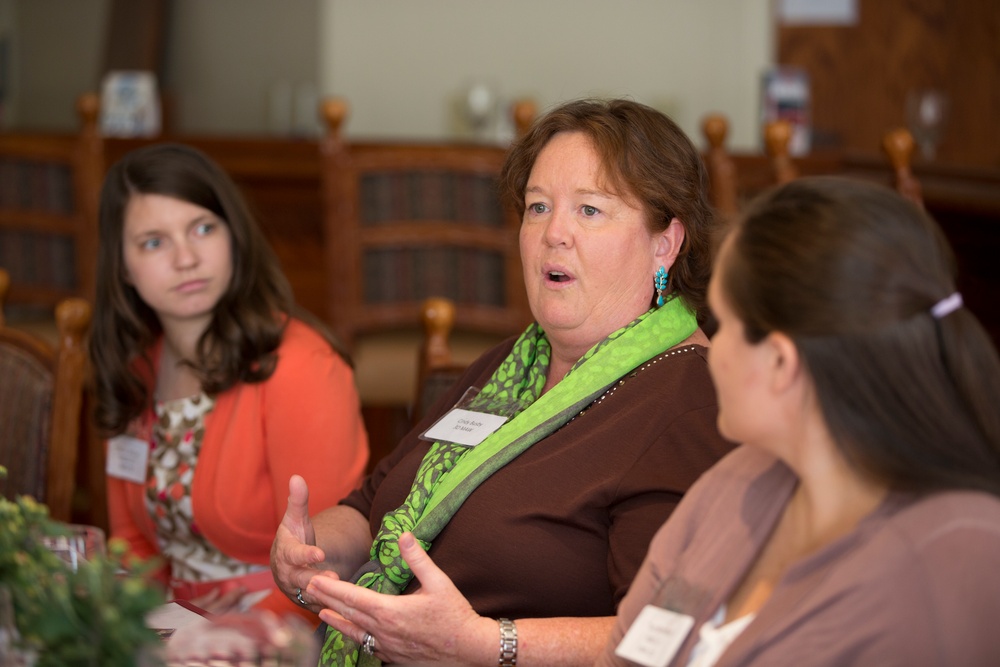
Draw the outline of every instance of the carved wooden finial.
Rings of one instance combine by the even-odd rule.
[[[792,133],[792,126],[788,121],[782,120],[777,120],[766,123],[765,130],[765,146],[768,156],[775,157],[789,154],[789,149]]]
[[[721,114],[707,114],[702,121],[702,130],[709,144],[706,159],[706,164],[710,179],[712,200],[718,213],[725,219],[734,218],[738,212],[738,199],[735,164],[723,145],[728,132],[728,120]]]
[[[83,93],[80,97],[76,98],[76,115],[80,117],[81,133],[85,136],[97,136],[98,132],[97,127],[97,117],[101,110],[101,100],[96,93]]]
[[[784,120],[776,120],[768,123],[765,127],[765,147],[767,154],[771,157],[775,179],[778,184],[783,184],[795,179],[798,175],[797,170],[793,164],[789,152],[793,129],[792,124]]]
[[[96,130],[100,106],[99,96],[93,92],[88,92],[80,95],[77,100],[76,105],[76,110],[85,131],[92,130]]]
[[[421,308],[421,319],[425,334],[425,345],[422,357],[425,363],[430,367],[446,366],[451,364],[451,353],[448,341],[455,319],[455,304],[449,298],[431,297],[424,301]]]
[[[923,207],[922,190],[921,185],[912,172],[911,163],[915,147],[915,142],[910,132],[904,128],[896,128],[883,135],[882,148],[887,155],[894,170],[894,183],[898,192]]]
[[[85,335],[90,325],[92,313],[92,308],[89,302],[81,298],[67,298],[58,303],[55,310],[55,318],[58,332],[64,346],[78,345]]]
[[[537,105],[532,99],[524,98],[514,102],[512,106],[512,114],[515,124],[516,136],[521,137],[529,130],[537,114]]]
[[[702,131],[708,141],[710,148],[715,149],[722,148],[728,133],[728,121],[722,114],[709,114],[704,117],[702,124]]]
[[[340,139],[343,125],[349,112],[349,104],[345,99],[337,97],[324,99],[321,103],[320,108],[320,114],[326,126],[328,136]]]
[[[915,142],[910,132],[904,128],[896,128],[886,133],[883,138],[882,145],[883,149],[888,156],[891,164],[896,169],[905,167],[909,169],[915,148]]]

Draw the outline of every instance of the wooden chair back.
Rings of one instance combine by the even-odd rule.
[[[418,359],[417,384],[412,419],[414,425],[425,417],[436,401],[450,388],[466,369],[466,365],[455,361],[452,352],[450,338],[456,315],[456,305],[449,298],[433,297],[424,301],[421,306],[421,323],[423,330],[423,338]]]
[[[103,143],[98,130],[98,96],[91,93],[80,96],[76,107],[82,124],[77,134],[0,132],[0,264],[10,272],[12,283],[8,297],[10,305],[23,304],[49,310],[66,297],[77,296],[92,300],[94,295],[99,193],[104,174]]]
[[[86,300],[76,297],[63,300],[54,308],[58,339],[56,346],[35,335],[6,326],[2,313],[3,304],[11,285],[9,273],[0,268],[0,412],[0,465],[6,466],[8,477],[1,483],[5,497],[28,495],[48,505],[52,518],[69,522],[75,485],[86,368],[85,338],[91,320],[91,306]]]
[[[771,162],[774,183],[778,185],[784,184],[794,180],[799,176],[799,172],[790,155],[790,144],[793,132],[792,124],[784,120],[775,120],[767,123],[764,128],[764,137],[765,151]]]
[[[725,219],[731,219],[737,215],[739,210],[739,199],[736,166],[731,156],[725,147],[725,140],[729,130],[728,120],[721,114],[709,114],[702,119],[702,131],[709,145],[704,157],[709,176],[712,201],[718,214]]]
[[[764,128],[765,155],[733,155],[725,147],[725,140],[729,127],[727,119],[722,114],[708,114],[702,120],[702,131],[708,145],[703,155],[709,176],[712,201],[718,215],[724,220],[732,219],[737,215],[743,204],[765,188],[793,180],[803,174],[836,174],[845,170],[843,162],[835,158],[811,155],[796,161],[790,156],[791,124],[781,120],[768,123]],[[892,167],[892,182],[900,194],[922,205],[922,189],[910,166],[915,147],[915,143],[909,131],[898,127],[884,134],[881,147]]]
[[[888,156],[893,172],[891,181],[898,193],[923,207],[922,188],[911,168],[911,162],[915,147],[915,142],[909,131],[904,128],[896,128],[884,133],[880,148]],[[792,134],[792,125],[784,121],[775,121],[765,126],[765,141],[768,155],[771,160],[775,183],[782,184],[793,180],[799,176],[799,171],[789,155],[789,146]]]
[[[496,183],[506,152],[505,146],[465,143],[377,142],[347,142],[342,132],[349,110],[345,100],[329,99],[320,108],[327,127],[321,146],[325,257],[327,265],[330,326],[350,350],[359,334],[418,326],[422,301],[431,296],[444,296],[457,303],[456,328],[507,335],[523,328],[530,318],[523,282],[518,249],[519,217],[498,202]],[[523,123],[534,109],[519,106],[514,117]]]
[[[792,134],[792,127],[787,121],[772,121],[764,126],[765,155],[741,155],[736,158],[724,147],[730,124],[723,114],[712,113],[703,117],[701,129],[708,145],[703,156],[708,173],[711,198],[717,215],[723,220],[730,220],[736,217],[743,205],[761,191],[773,185],[785,183],[798,177],[798,170],[789,153],[789,146]]]

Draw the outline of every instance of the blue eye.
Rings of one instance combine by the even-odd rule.
[[[599,209],[588,205],[583,205],[582,210],[583,214],[588,217],[593,217],[599,213]]]
[[[141,244],[141,248],[149,250],[159,248],[162,242],[160,238],[150,238],[145,240]]]
[[[203,236],[209,234],[214,231],[217,225],[213,222],[206,222],[198,225],[196,229],[196,234]]]
[[[530,205],[529,205],[528,209],[535,214],[540,214],[545,212],[547,208],[545,204],[539,203],[535,203]]]

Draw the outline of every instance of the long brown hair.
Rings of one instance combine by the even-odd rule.
[[[228,226],[231,235],[233,272],[230,284],[216,306],[210,323],[198,342],[198,358],[192,363],[206,393],[219,393],[239,382],[259,382],[271,376],[277,361],[276,353],[289,317],[303,315],[294,305],[291,288],[239,189],[223,169],[199,150],[179,144],[157,144],[134,150],[111,167],[105,179],[100,198],[97,292],[90,346],[96,401],[95,422],[104,434],[118,434],[150,404],[151,360],[144,355],[163,331],[158,317],[124,278],[123,233],[125,210],[131,198],[138,194],[155,194],[173,197],[211,211]]]
[[[580,132],[588,136],[601,159],[608,185],[625,199],[630,200],[645,212],[649,231],[654,234],[662,232],[676,216],[685,227],[685,239],[670,273],[668,292],[676,292],[699,317],[706,312],[706,293],[711,269],[712,215],[707,193],[707,176],[700,154],[682,130],[667,116],[645,105],[625,99],[609,100],[579,100],[562,104],[544,115],[509,149],[500,178],[500,193],[504,202],[523,216],[525,188],[536,159],[553,136],[561,132]]]
[[[888,188],[853,180],[829,177],[801,179],[776,189],[754,202],[736,225],[721,258],[721,286],[727,302],[744,325],[747,340],[754,344],[774,330],[792,338],[811,376],[826,424],[845,458],[861,472],[901,490],[921,492],[952,488],[980,489],[1000,495],[1000,366],[996,349],[972,312],[964,307],[936,318],[931,307],[956,292],[954,258],[942,231],[927,214]]]

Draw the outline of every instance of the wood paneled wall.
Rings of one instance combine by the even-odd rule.
[[[907,92],[915,88],[933,87],[943,89],[950,97],[950,114],[937,156],[939,162],[1000,168],[1000,2],[996,0],[859,0],[859,23],[852,27],[778,26],[778,63],[806,68],[811,78],[814,143],[817,147],[876,152],[883,132],[905,124],[905,101]]]

